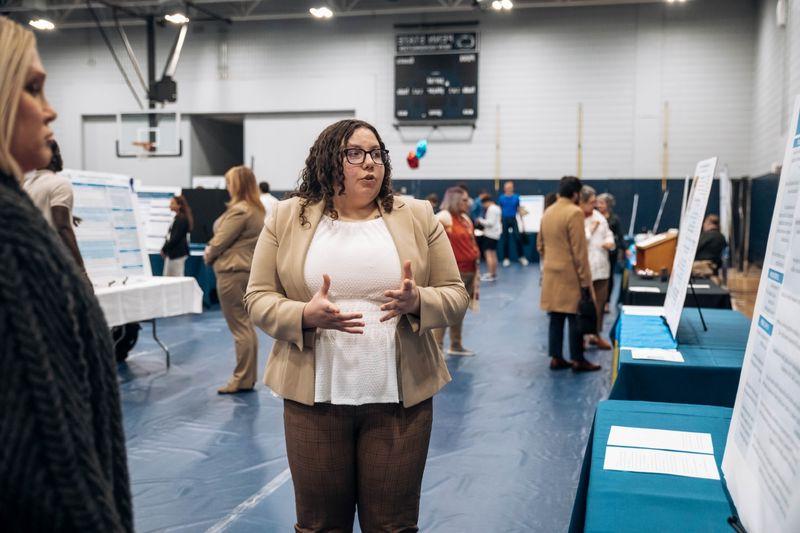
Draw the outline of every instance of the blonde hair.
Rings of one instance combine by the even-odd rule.
[[[460,213],[460,203],[463,197],[467,195],[463,188],[456,186],[447,189],[440,205],[440,209],[443,211],[448,211],[451,213]]]
[[[227,205],[230,206],[240,202],[244,202],[253,208],[259,210],[262,214],[266,211],[260,199],[259,191],[255,175],[249,167],[241,165],[233,167],[226,172],[225,177],[231,197]]]
[[[12,137],[15,125],[18,105],[24,87],[27,74],[32,61],[36,43],[33,33],[10,19],[0,15],[0,74],[0,121],[0,171],[15,177],[21,181],[22,177],[22,172],[17,162],[11,154]]]

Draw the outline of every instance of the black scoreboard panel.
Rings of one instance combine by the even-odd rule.
[[[478,73],[477,69],[478,52],[470,52],[437,54],[399,55],[395,56],[395,118],[400,121],[473,121],[477,119],[478,109]]]

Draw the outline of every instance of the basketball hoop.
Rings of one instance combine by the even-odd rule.
[[[132,141],[130,144],[139,149],[136,154],[136,157],[140,159],[144,159],[148,158],[150,154],[156,151],[156,146],[157,146],[154,142],[146,141]]]

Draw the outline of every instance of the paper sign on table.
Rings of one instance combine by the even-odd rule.
[[[618,426],[611,426],[607,446],[622,446],[640,448],[652,448],[696,453],[713,454],[713,443],[710,433],[704,433]]]
[[[646,306],[624,305],[622,307],[622,311],[624,315],[633,316],[663,316],[664,312],[663,306]]]
[[[660,287],[640,286],[628,287],[628,291],[632,292],[649,293],[661,293]]]
[[[682,355],[678,350],[670,349],[644,348],[631,348],[632,356],[633,359],[640,359],[664,361],[670,362],[683,363],[684,359]]]
[[[604,470],[612,470],[634,472],[663,474],[706,479],[719,480],[720,478],[716,463],[713,455],[635,448],[628,448],[608,446],[605,453]]]

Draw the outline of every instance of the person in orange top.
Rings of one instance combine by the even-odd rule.
[[[454,253],[461,277],[470,298],[478,301],[479,295],[479,288],[478,265],[480,254],[478,246],[474,236],[474,227],[468,215],[469,207],[469,197],[462,187],[451,187],[446,192],[441,204],[442,210],[437,213],[437,217],[444,227]],[[458,324],[450,326],[450,348],[446,354],[454,356],[474,356],[475,352],[463,347],[462,340],[463,319]],[[434,330],[434,337],[442,350],[446,328]]]

